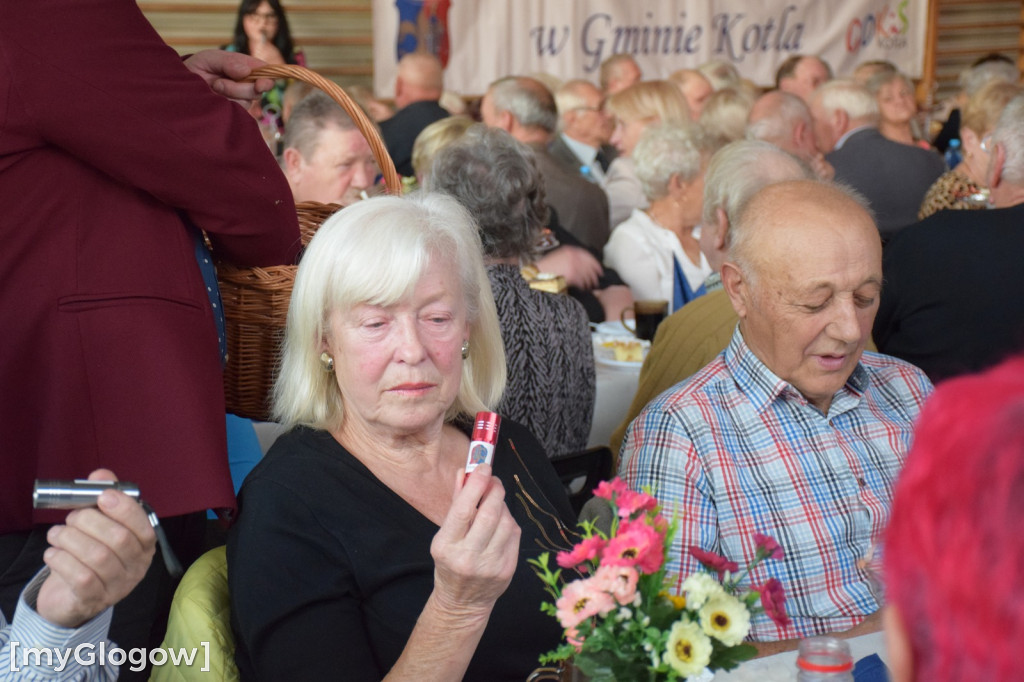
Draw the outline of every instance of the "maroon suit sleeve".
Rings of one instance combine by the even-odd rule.
[[[4,49],[12,69],[14,106],[23,107],[36,133],[47,143],[83,160],[96,170],[186,213],[195,224],[209,233],[220,256],[241,265],[270,265],[294,262],[299,247],[296,216],[290,188],[252,118],[241,106],[213,93],[203,80],[186,68],[174,50],[164,44],[133,1],[127,0],[34,0],[30,3],[4,3],[0,11]]]

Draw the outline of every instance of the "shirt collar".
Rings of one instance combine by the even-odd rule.
[[[599,150],[595,148],[573,139],[562,133],[561,138],[570,149],[580,160],[583,165],[588,166],[593,164]]]
[[[871,125],[864,125],[855,128],[848,131],[842,136],[837,141],[834,146],[833,151],[841,149],[848,139],[858,132],[875,127]]]
[[[724,359],[739,391],[746,395],[758,414],[764,413],[777,399],[789,399],[807,402],[797,389],[771,371],[747,346],[737,325],[730,343],[726,349]],[[859,361],[846,384],[835,394],[829,408],[828,419],[855,408],[868,388],[870,377]]]
[[[707,293],[719,290],[723,288],[720,272],[716,271],[706,277],[704,284]]]

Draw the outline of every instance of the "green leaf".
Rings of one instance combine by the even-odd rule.
[[[711,666],[716,669],[727,670],[732,670],[742,663],[755,657],[757,653],[757,649],[753,645],[742,643],[733,647],[726,647],[716,640],[713,640],[713,651],[711,659]]]

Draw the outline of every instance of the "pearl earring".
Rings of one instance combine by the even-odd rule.
[[[334,359],[326,351],[321,353],[320,357],[320,361],[323,366],[324,370],[329,373],[333,372],[335,367],[334,363]]]

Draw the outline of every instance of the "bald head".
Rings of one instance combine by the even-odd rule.
[[[816,241],[857,237],[866,245],[877,246],[879,258],[881,243],[876,225],[864,199],[851,191],[835,184],[810,180],[792,180],[767,185],[757,192],[741,208],[734,220],[729,259],[751,266],[756,273],[787,269],[794,258],[792,249],[801,246],[791,237],[806,238]]]
[[[395,104],[400,109],[416,101],[438,101],[443,91],[443,66],[436,56],[424,53],[408,53],[399,61],[396,81]]]
[[[632,56],[627,53],[616,53],[601,63],[599,75],[601,85],[606,95],[612,95],[640,81],[642,77],[642,71]]]
[[[810,403],[826,414],[833,398],[853,373],[870,335],[882,283],[880,237],[871,216],[858,199],[835,185],[807,180],[778,183],[762,189],[744,206],[734,226],[729,260],[722,268],[722,282],[740,319],[740,331],[747,346],[768,369],[798,390]]]

